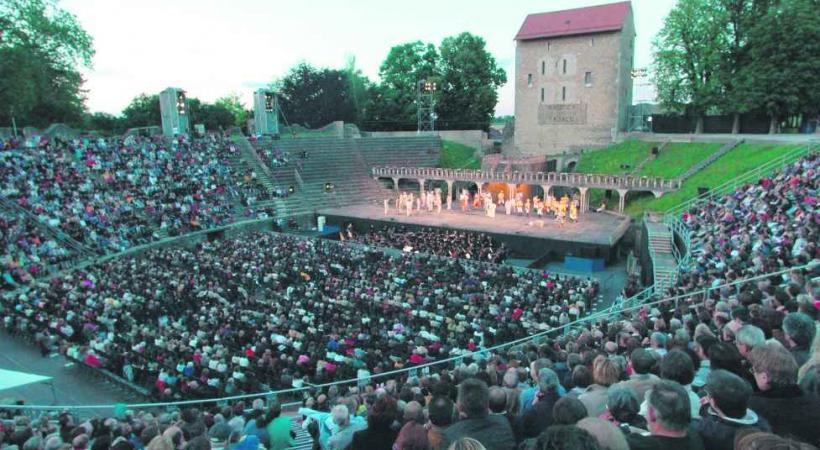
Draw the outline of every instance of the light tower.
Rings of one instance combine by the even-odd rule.
[[[420,80],[417,84],[417,96],[416,100],[417,106],[418,133],[427,132],[431,132],[435,130],[435,124],[436,116],[434,111],[435,101],[434,95],[438,88],[438,84],[434,81],[428,80]]]
[[[173,136],[179,134],[187,134],[189,131],[189,111],[186,94],[182,89],[169,87],[160,93],[160,106],[163,135],[168,136]]]
[[[268,134],[279,135],[279,130],[278,116],[279,108],[278,101],[275,92],[264,90],[258,90],[254,92],[254,122],[255,134],[261,135]]]

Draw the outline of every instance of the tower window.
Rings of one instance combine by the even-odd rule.
[[[567,72],[567,61],[565,58],[563,61],[563,74],[566,74]]]
[[[566,101],[566,86],[562,87],[562,101]]]
[[[545,61],[542,61],[541,68],[541,74],[544,75],[545,73]]]
[[[542,104],[544,102],[545,92],[544,88],[541,88],[540,95],[541,100]]]
[[[528,74],[527,79],[528,87],[532,87],[532,74]]]
[[[591,86],[592,84],[592,72],[588,72],[590,71],[586,72],[585,71],[585,75],[584,82],[586,86]]]

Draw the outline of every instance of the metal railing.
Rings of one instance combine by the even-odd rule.
[[[673,235],[673,241],[672,243],[673,253],[678,263],[679,268],[683,268],[688,267],[691,260],[692,244],[691,232],[681,218],[677,215],[665,214],[662,222],[669,227]],[[674,238],[676,235],[680,238],[683,248],[679,250]]]
[[[641,177],[598,174],[567,173],[561,172],[492,172],[477,170],[406,167],[373,167],[371,172],[374,177],[435,179],[461,181],[498,182],[549,185],[554,186],[580,187],[608,189],[639,190],[658,192],[668,192],[680,189],[681,184],[679,179],[665,179],[661,177]]]
[[[702,289],[690,293],[663,298],[649,302],[643,301],[654,297],[653,286],[630,298],[613,305],[609,308],[591,314],[567,324],[494,346],[419,365],[380,373],[370,374],[367,378],[368,383],[375,379],[412,376],[434,367],[448,367],[460,364],[464,357],[482,358],[492,353],[533,342],[537,343],[543,338],[569,331],[574,328],[584,328],[594,321],[602,319],[612,319],[643,308],[672,304],[677,308],[680,303],[693,301],[689,306],[698,307],[714,292],[722,292],[728,288],[734,288],[734,292],[739,293],[740,285],[806,268],[810,265],[802,265]],[[167,408],[175,408],[191,405],[220,404],[233,401],[260,398],[282,397],[288,394],[296,394],[313,389],[321,389],[333,386],[356,386],[361,379],[348,379],[338,381],[286,389],[206,399],[199,399],[170,402],[139,403],[124,405],[126,409]],[[27,411],[99,410],[110,410],[123,405],[113,404],[98,404],[96,405],[3,405],[2,409],[11,409]]]

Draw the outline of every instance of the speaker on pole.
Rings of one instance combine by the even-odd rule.
[[[704,196],[708,194],[709,192],[709,187],[704,187],[700,186],[702,187],[698,187],[698,196]]]

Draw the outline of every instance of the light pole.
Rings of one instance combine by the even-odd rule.
[[[416,101],[417,105],[417,133],[427,132],[431,132],[435,130],[435,121],[437,117],[434,111],[435,102],[434,95],[438,89],[438,85],[435,81],[427,80],[421,80],[416,85],[417,97]]]

